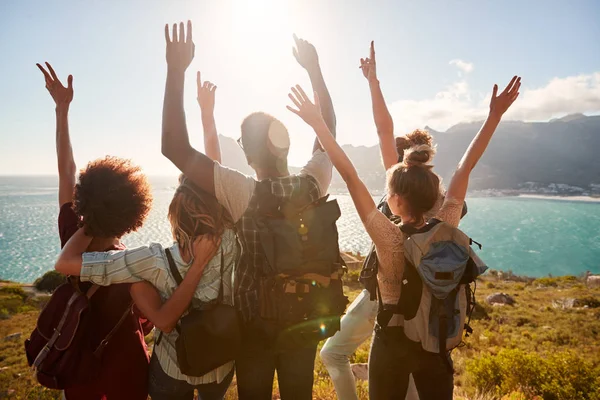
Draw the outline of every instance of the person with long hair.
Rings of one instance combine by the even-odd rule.
[[[136,230],[141,227],[151,207],[152,199],[149,186],[144,175],[140,173],[140,169],[127,160],[115,157],[106,157],[89,162],[76,179],[76,167],[70,138],[68,115],[74,92],[72,75],[68,75],[66,88],[61,82],[50,64],[46,62],[46,68],[37,64],[45,79],[46,87],[54,101],[56,108],[56,148],[58,163],[59,186],[58,197],[59,204],[58,231],[62,248],[80,228],[91,236],[84,250],[91,251],[121,250],[125,248],[120,239],[125,234]],[[102,366],[99,376],[90,383],[65,389],[64,396],[69,400],[120,400],[145,400],[147,396],[148,357],[144,337],[153,327],[135,307],[131,313],[131,285],[116,285],[98,289],[91,299],[91,331],[90,343],[96,348],[126,313],[130,314],[111,337],[102,354]],[[79,289],[85,292],[90,289],[91,284],[78,282]]]
[[[379,265],[377,278],[383,303],[392,306],[398,303],[405,263],[403,247],[405,236],[397,226],[378,210],[374,201],[350,160],[330,133],[321,116],[318,97],[315,93],[314,104],[298,84],[289,95],[296,108],[288,106],[289,110],[295,113],[313,128],[325,150],[346,184],[359,215],[369,235],[375,244]],[[385,339],[381,330],[376,329],[369,358],[369,394],[372,399],[405,398],[411,372],[421,400],[434,399],[451,399],[453,391],[453,373],[447,368],[447,364],[439,355],[425,352],[407,339],[400,324],[401,318],[396,318],[397,324],[391,323],[385,329]],[[427,223],[426,215],[438,202],[440,190],[440,178],[432,170],[431,160],[434,153],[434,148],[426,143],[406,149],[402,162],[392,165],[387,171],[388,206],[394,215],[401,218],[402,224],[420,228]],[[499,95],[497,84],[493,88],[488,117],[460,161],[452,178],[442,205],[434,217],[456,227],[459,223],[471,172],[485,151],[503,115],[518,97],[521,79],[516,75]],[[387,139],[390,143],[386,147],[394,149],[393,136]]]
[[[118,287],[117,283],[131,283],[131,296],[139,308],[156,327],[154,348],[150,363],[148,384],[144,388],[153,400],[170,399],[194,399],[194,389],[198,391],[200,400],[223,399],[233,377],[233,362],[229,362],[200,377],[185,376],[178,366],[175,345],[178,335],[175,327],[193,299],[202,302],[209,302],[217,298],[222,281],[224,303],[233,304],[232,280],[235,266],[241,253],[230,216],[214,197],[203,191],[182,174],[168,210],[168,217],[174,242],[168,249],[156,243],[129,250],[106,252],[85,253],[87,243],[94,240],[82,230],[77,232],[64,248],[56,264],[56,269],[74,275],[80,275],[82,280],[103,286]],[[215,86],[208,82],[198,86],[198,100],[203,112],[212,114]],[[177,268],[184,280],[178,286],[170,271],[166,252],[170,252]],[[217,141],[206,147],[209,155],[219,161],[221,156]],[[205,141],[209,142],[217,137],[205,123]],[[224,263],[221,275],[221,259]]]

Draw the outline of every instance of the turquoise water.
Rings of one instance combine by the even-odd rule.
[[[468,198],[469,212],[461,224],[461,228],[485,247],[479,253],[491,268],[512,271],[518,274],[533,276],[579,274],[589,270],[595,273],[600,272],[600,203],[512,198]],[[55,177],[0,177],[0,278],[30,283],[52,267],[60,247],[56,224],[58,212],[57,193],[57,181]],[[136,246],[153,242],[170,243],[170,234],[166,213],[176,182],[176,178],[151,178],[154,192],[154,206],[144,227],[138,232],[126,236],[123,240],[127,246]],[[338,224],[340,235],[340,246],[342,250],[366,252],[370,242],[355,211],[349,196],[339,194],[338,199],[343,214]]]

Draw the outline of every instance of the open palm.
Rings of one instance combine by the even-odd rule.
[[[46,64],[48,71],[45,70],[40,64],[36,64],[43,74],[45,79],[46,87],[55,102],[56,106],[68,106],[71,102],[73,98],[73,88],[72,84],[73,80],[73,76],[69,75],[67,80],[68,86],[66,87],[61,83],[51,65],[47,61]]]
[[[491,99],[490,104],[490,113],[495,114],[500,117],[507,111],[517,98],[519,95],[519,91],[521,84],[521,77],[514,76],[504,90],[498,95],[498,86],[494,85]]]
[[[289,97],[298,109],[294,109],[293,107],[287,106],[287,109],[299,116],[308,124],[313,127],[314,127],[323,121],[319,100],[315,91],[314,96],[315,104],[313,104],[308,97],[300,85],[291,88],[292,93],[288,94]]]
[[[185,71],[194,58],[195,48],[192,37],[192,25],[191,21],[187,21],[187,34],[182,21],[179,25],[179,30],[177,24],[174,24],[172,30],[172,37],[169,36],[169,26],[165,24],[166,58],[169,70]]]

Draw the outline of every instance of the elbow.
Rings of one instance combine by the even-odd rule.
[[[162,321],[152,321],[157,329],[158,329],[162,332],[166,333],[170,333],[174,330],[175,326],[175,324]]]
[[[55,263],[54,268],[56,271],[66,275],[68,275],[70,274],[70,269],[68,265],[68,263],[63,260],[60,259]],[[76,274],[72,274],[71,272],[71,275],[75,275]]]

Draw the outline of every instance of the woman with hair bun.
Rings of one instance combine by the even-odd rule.
[[[404,247],[405,234],[379,210],[365,185],[360,179],[354,166],[329,131],[320,114],[319,100],[315,94],[314,105],[298,84],[289,96],[297,109],[288,106],[289,110],[295,113],[314,129],[323,147],[346,184],[361,219],[376,248],[379,265],[377,278],[383,304],[393,306],[398,303],[405,264]],[[401,327],[390,324],[385,330],[385,336],[377,329],[373,339],[369,361],[369,393],[371,399],[403,399],[407,391],[410,373],[412,374],[421,400],[432,399],[451,399],[453,391],[453,373],[447,368],[447,364],[439,355],[423,351],[421,347],[410,344]],[[388,166],[396,161],[394,136],[380,137],[381,147],[387,171],[388,206],[394,215],[401,218],[402,224],[420,228],[427,223],[426,213],[434,207],[440,195],[440,179],[432,170],[433,147],[426,143],[417,145],[405,150],[403,162]],[[456,228],[459,222],[471,172],[483,154],[503,115],[518,97],[521,78],[514,76],[503,92],[498,95],[498,86],[494,85],[488,117],[458,164],[441,207],[434,217]]]

